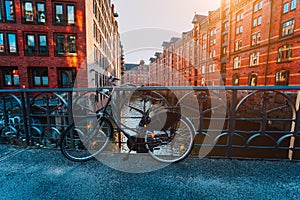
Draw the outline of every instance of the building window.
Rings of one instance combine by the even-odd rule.
[[[243,32],[243,26],[240,26],[236,28],[236,35],[237,35]]]
[[[242,12],[239,12],[236,16],[236,20],[237,22],[243,19],[243,17],[244,17]]]
[[[263,4],[262,0],[259,2],[259,10],[261,10],[263,6]]]
[[[55,19],[54,20],[55,24],[64,25],[74,25],[76,21],[75,16],[75,5],[73,5],[67,4],[69,5],[63,4],[54,4],[54,15]]]
[[[259,16],[257,19],[257,25],[261,25],[262,23],[262,16]]]
[[[25,53],[28,54],[34,54],[32,55],[36,54],[36,44],[35,35],[31,34],[27,34],[25,38],[26,42]]]
[[[43,67],[44,68],[38,67],[34,68],[30,68],[30,69],[32,76],[32,85],[35,86],[48,86],[49,84],[48,73],[48,69]]]
[[[24,2],[24,18],[25,22],[33,22],[34,20],[34,16],[33,3],[31,2]]]
[[[240,75],[237,74],[233,75],[232,81],[232,85],[235,86],[239,86],[239,76]]]
[[[239,57],[235,57],[234,60],[234,67],[232,68],[236,69],[239,69],[241,66],[241,57],[237,56]]]
[[[66,88],[73,87],[75,82],[76,74],[76,69],[74,68],[59,68],[58,71],[58,77],[59,77],[58,81],[59,81],[58,83],[59,87],[64,88]]]
[[[75,54],[77,50],[76,45],[76,36],[72,35],[68,35],[68,53]]]
[[[249,75],[248,78],[248,86],[256,86],[257,84],[257,78],[258,78],[256,73],[253,73]]]
[[[291,8],[289,9],[293,10],[296,9],[297,0],[292,0],[291,4]]]
[[[250,54],[250,67],[257,66],[259,65],[259,52],[255,52],[255,53]]]
[[[257,12],[258,10],[258,4],[255,4],[254,7],[254,12]]]
[[[256,12],[262,9],[263,5],[263,4],[262,0],[260,1],[255,3],[254,6],[253,11]]]
[[[47,35],[41,34],[39,34],[38,37],[38,54],[41,55],[48,55],[48,46]]]
[[[251,45],[254,46],[259,44],[260,43],[261,37],[260,32],[257,33],[253,34],[252,35],[252,40]]]
[[[294,31],[294,19],[290,20],[286,22],[285,21],[282,25],[282,36],[286,36],[292,34]]]
[[[17,54],[17,40],[16,35],[17,34],[13,33],[0,32],[0,54]]]
[[[205,66],[202,66],[201,69],[201,73],[202,75],[205,74]]]
[[[257,21],[256,17],[253,21],[253,27],[256,27],[257,25]]]
[[[241,50],[242,46],[242,40],[239,40],[235,41],[235,51]]]
[[[279,48],[278,51],[278,60],[276,61],[280,62],[283,62],[290,61],[292,56],[292,45],[290,44],[286,45],[285,45]]]
[[[71,35],[59,34],[55,36],[55,43],[56,41],[55,48],[55,53],[57,56],[74,55],[75,55],[77,50],[76,43],[76,37],[75,35]]]
[[[210,66],[209,64],[209,70],[208,68],[209,73],[215,72],[215,64],[211,64]]]
[[[8,44],[8,52],[12,54],[16,54],[17,52],[17,43],[16,34],[14,33],[9,33],[7,34]]]
[[[243,32],[243,26],[240,26],[236,28],[236,35],[237,35]]]
[[[20,85],[19,76],[19,72],[17,67],[11,67],[7,68],[3,68],[2,71],[4,83],[4,86],[18,86]]]
[[[227,53],[227,47],[224,47],[222,53],[225,54]]]
[[[0,54],[4,54],[5,52],[5,44],[4,37],[4,33],[1,33],[0,31]]]
[[[67,24],[75,24],[75,6],[73,5],[67,5]]]
[[[34,23],[34,22],[43,24],[46,23],[46,18],[45,3],[43,2],[39,2],[31,1],[25,0],[27,1],[23,1],[23,21],[26,23]]]
[[[262,24],[262,16],[258,16],[260,17],[253,19],[253,27],[254,27],[258,26]]]
[[[48,48],[47,35],[43,34],[26,34],[25,37],[25,43],[26,41],[25,50],[25,54],[28,55],[48,55]]]
[[[0,21],[13,22],[15,21],[15,7],[14,0],[0,0]]]
[[[289,10],[289,2],[287,3],[285,3],[283,9],[283,13],[287,13]]]
[[[37,21],[39,23],[46,23],[46,14],[45,3],[39,2],[37,4],[36,2]]]
[[[289,76],[290,72],[286,70],[281,70],[277,72],[276,71],[275,80],[275,85],[283,85],[287,86],[289,83]]]

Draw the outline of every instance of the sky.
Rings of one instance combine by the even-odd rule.
[[[214,10],[218,8],[221,0],[110,0],[115,5],[115,9],[119,16],[117,19],[119,26],[119,31],[121,35],[121,41],[123,46],[125,58],[125,63],[139,63],[139,61],[143,59],[147,63],[149,63],[149,58],[154,56],[155,52],[162,50],[161,44],[165,41],[170,41],[171,37],[181,37],[182,32],[188,31],[193,28],[192,21],[194,14],[208,15],[208,11]]]

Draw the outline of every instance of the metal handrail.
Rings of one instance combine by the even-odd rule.
[[[208,156],[235,157],[241,157],[242,152],[248,156],[254,149],[262,152],[266,149],[271,149],[278,154],[272,156],[287,159],[283,152],[288,150],[293,152],[293,159],[300,159],[298,152],[300,149],[299,139],[300,111],[295,108],[297,91],[300,91],[300,86],[185,86],[146,86],[144,87],[126,87],[116,88],[116,91],[153,91],[157,92],[166,91],[177,91],[185,93],[180,98],[170,97],[171,106],[177,106],[177,108],[185,108],[187,113],[188,111],[194,114],[190,117],[199,133],[195,138],[195,145],[194,152],[198,152],[200,148],[211,148]],[[57,147],[59,136],[59,132],[63,131],[72,121],[73,114],[72,107],[73,95],[77,93],[97,93],[103,89],[112,89],[112,87],[105,87],[101,88],[67,88],[33,89],[26,88],[16,89],[4,89],[0,90],[0,132],[0,142],[21,143],[25,143],[25,145],[33,145]],[[43,100],[45,104],[36,106],[33,97],[39,93],[48,97]],[[212,105],[208,106],[207,102],[212,101],[212,94],[216,96],[220,94],[219,100],[224,102],[217,105]],[[188,99],[196,97],[198,102],[197,109],[191,107],[188,103]],[[50,103],[51,98],[55,98],[57,102],[63,102],[60,108],[56,107]],[[213,113],[221,110],[225,112],[223,116],[214,116]],[[209,127],[208,123],[224,124],[223,126],[217,127]],[[14,126],[13,119],[17,116],[21,119]],[[7,105],[16,105],[14,112],[20,113],[11,113],[12,108]],[[292,136],[297,140],[291,145],[290,139]],[[293,121],[295,127],[293,131],[290,125]],[[44,109],[37,110],[38,106],[42,106]],[[246,125],[253,126],[251,130]],[[282,100],[275,100],[279,96]],[[218,149],[222,149],[219,153]]]

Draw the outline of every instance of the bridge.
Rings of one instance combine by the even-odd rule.
[[[299,112],[300,86],[257,86],[253,87],[233,86],[217,87],[157,87],[117,88],[121,92],[139,93],[144,92],[157,94],[166,99],[169,105],[178,108],[182,114],[190,118],[198,134],[196,135],[192,154],[204,157],[240,158],[283,159],[300,160],[299,122],[300,118]],[[105,88],[70,88],[66,89],[28,89],[0,90],[0,142],[2,143],[51,148],[57,148],[61,133],[73,120],[73,114],[94,112],[101,107],[101,103],[105,100],[98,92]],[[121,133],[117,132],[116,146],[121,150],[125,146]]]

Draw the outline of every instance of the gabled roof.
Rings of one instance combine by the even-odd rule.
[[[207,18],[207,16],[203,15],[195,14],[194,19],[193,17],[192,23],[201,23],[203,20]]]
[[[164,47],[169,45],[169,42],[164,41],[162,44],[163,48]]]
[[[172,43],[174,43],[180,39],[181,38],[176,37],[172,37],[170,41]]]
[[[155,56],[157,57],[161,54],[163,53],[159,52],[155,52]]]

